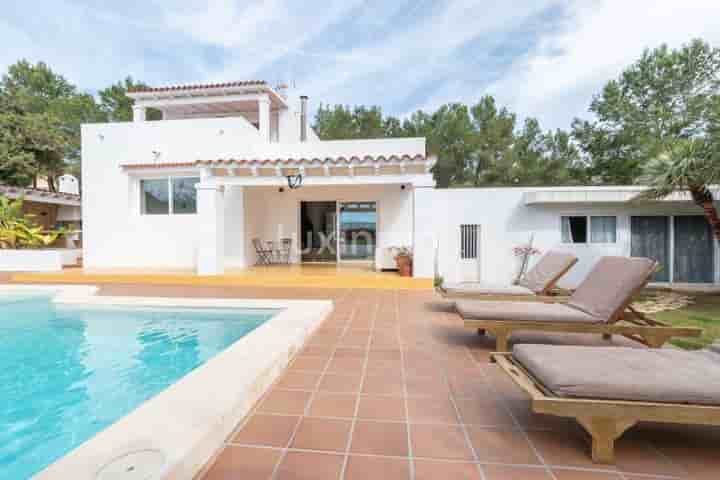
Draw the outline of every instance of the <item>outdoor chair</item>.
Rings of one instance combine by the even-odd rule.
[[[672,327],[633,309],[631,305],[632,300],[645,286],[657,267],[657,262],[646,258],[602,257],[565,303],[556,303],[461,300],[456,302],[455,308],[463,319],[465,327],[475,329],[481,334],[490,333],[496,338],[496,351],[503,352],[508,351],[508,338],[514,331],[532,331],[600,334],[607,338],[614,334],[622,335],[654,348],[660,347],[674,336],[698,337],[702,329],[686,327]]]
[[[720,425],[720,344],[716,344],[705,350],[692,352],[676,349],[662,349],[652,350],[635,348],[537,345],[528,344],[515,346],[512,353],[494,353],[493,359],[531,399],[532,412],[576,419],[592,438],[592,460],[599,463],[612,463],[614,455],[614,442],[628,429],[640,421],[687,424]]]
[[[252,243],[255,249],[257,256],[257,265],[271,265],[273,262],[273,249],[264,247],[260,239],[256,238],[252,238]]]
[[[492,301],[496,300],[505,301],[519,300],[526,301],[556,302],[568,298],[552,293],[558,280],[570,270],[578,261],[577,257],[573,254],[556,251],[548,251],[526,274],[517,285],[492,285],[479,282],[453,283],[441,285],[435,288],[442,297],[451,299],[464,298]]]

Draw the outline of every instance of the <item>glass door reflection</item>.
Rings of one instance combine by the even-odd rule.
[[[338,229],[339,259],[347,261],[374,261],[377,236],[377,217],[376,202],[343,202],[339,204]]]

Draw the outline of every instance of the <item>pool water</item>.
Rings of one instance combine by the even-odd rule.
[[[54,305],[48,295],[0,296],[0,478],[23,479],[32,476],[179,379],[275,315],[274,310],[226,310],[67,306]]]

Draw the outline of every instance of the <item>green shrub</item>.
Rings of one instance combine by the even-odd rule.
[[[42,227],[33,222],[31,215],[25,215],[22,210],[23,202],[22,198],[14,200],[12,200],[4,196],[0,195],[0,249],[29,249],[46,247],[52,244],[62,235],[66,233],[63,229],[44,231]]]

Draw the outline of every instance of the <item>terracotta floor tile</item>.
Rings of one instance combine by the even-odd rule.
[[[325,374],[321,380],[318,390],[323,392],[344,393],[359,393],[361,382],[361,376],[357,375],[349,376],[334,374]]]
[[[482,480],[477,466],[473,463],[453,462],[441,462],[429,460],[414,460],[415,480],[441,480],[445,479],[452,480]]]
[[[552,476],[543,468],[518,467],[510,466],[488,465],[482,465],[486,480],[551,480]]]
[[[278,388],[285,389],[298,389],[311,391],[315,389],[320,378],[320,373],[311,373],[291,371],[285,374],[280,380],[277,385]]]
[[[476,375],[468,378],[450,378],[449,381],[450,387],[453,393],[457,397],[466,397],[487,396],[492,395],[492,388],[480,377]]]
[[[359,405],[358,418],[381,420],[406,421],[406,410],[405,401],[402,397],[379,396],[361,396]]]
[[[264,413],[289,414],[302,415],[313,392],[290,391],[286,390],[274,389],[265,398],[259,406],[258,411]]]
[[[522,432],[513,430],[503,429],[489,429],[470,426],[468,430],[471,442],[480,461],[513,464],[531,465],[541,463],[533,451],[529,443]]]
[[[366,366],[366,370],[368,374],[376,375],[384,373],[390,371],[394,373],[401,374],[402,368],[401,362],[397,360],[381,358],[368,358]]]
[[[322,346],[313,346],[309,345],[302,350],[300,354],[302,356],[312,356],[328,358],[332,355],[334,349],[332,347]]]
[[[329,373],[354,374],[361,375],[365,360],[364,358],[346,357],[333,357],[327,367],[327,372]]]
[[[237,479],[250,480],[266,480],[270,478],[275,467],[281,455],[281,451],[263,448],[251,448],[232,446],[227,446],[218,457],[212,466],[203,478],[206,480],[233,480]]]
[[[344,480],[366,480],[370,479],[383,480],[404,480],[410,478],[410,467],[408,459],[400,459],[381,457],[373,457],[353,456],[351,455],[348,459]]]
[[[324,370],[328,362],[327,358],[323,357],[306,356],[302,355],[296,358],[293,362],[289,370],[290,371],[320,372]]]
[[[371,350],[369,354],[369,360],[380,361],[384,361],[401,362],[402,356],[399,350],[391,349],[380,349],[376,350]]]
[[[387,395],[402,396],[404,391],[403,383],[387,377],[385,376],[377,376],[369,374],[365,377],[361,393],[373,395]]]
[[[305,417],[302,420],[290,448],[342,452],[346,452],[348,440],[352,423],[350,420],[317,418]]]
[[[513,418],[501,405],[499,401],[489,401],[481,402],[474,398],[455,399],[463,423],[482,426],[499,427],[510,427],[514,426]]]
[[[299,420],[299,416],[284,416],[256,414],[233,436],[231,442],[235,443],[253,445],[260,445],[278,447],[286,447]]]
[[[458,426],[430,425],[411,425],[410,430],[413,456],[427,458],[467,460],[472,461],[474,458],[471,450],[467,443],[463,430]]]
[[[431,396],[447,398],[450,396],[450,390],[448,386],[441,377],[413,377],[415,376],[406,378],[405,382],[408,396]]]
[[[584,470],[561,469],[553,468],[553,473],[557,480],[621,480],[622,477],[618,473],[602,472],[596,472]],[[645,480],[653,480],[649,479],[645,476]]]
[[[587,467],[591,468],[595,467],[590,455],[590,445],[580,433],[576,431],[571,430],[569,431],[528,431],[528,436],[547,464],[557,466]]]
[[[411,423],[433,423],[454,424],[459,423],[456,411],[451,401],[445,398],[431,397],[413,397],[407,399],[409,419]]]
[[[344,455],[339,455],[308,452],[296,452],[290,451],[285,457],[278,467],[276,480],[337,480],[341,472],[344,460]]]
[[[389,423],[359,420],[355,425],[352,438],[350,451],[354,453],[393,456],[408,456],[408,441],[407,428],[406,424],[398,423]]]
[[[687,473],[683,468],[673,463],[659,451],[651,446],[650,444],[628,432],[615,443],[615,463],[618,469],[624,472],[637,474],[682,476]],[[720,471],[717,476],[720,478]]]
[[[360,348],[356,348],[340,347],[335,350],[334,354],[334,358],[359,358],[364,359],[367,353],[365,349]]]
[[[355,416],[355,412],[357,399],[357,395],[345,394],[334,394],[317,392],[314,397],[311,403],[308,415],[316,417],[334,417],[351,418]]]
[[[343,337],[338,341],[338,345],[341,347],[366,348],[368,346],[370,337],[369,335],[350,334]]]

